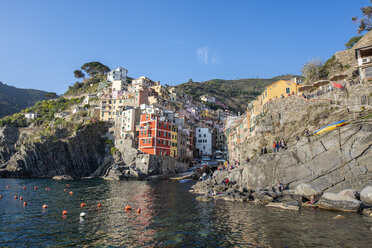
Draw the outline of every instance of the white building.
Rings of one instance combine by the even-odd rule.
[[[215,97],[211,96],[207,94],[208,95],[203,95],[199,98],[204,102],[211,103],[214,103],[216,101]]]
[[[177,94],[175,93],[169,93],[169,101],[172,102],[176,102],[177,100]]]
[[[362,80],[366,79],[368,80],[372,79],[372,45],[364,47],[355,49],[358,65],[359,73],[361,81]]]
[[[128,70],[124,68],[120,67],[117,68],[107,73],[107,81],[112,82],[116,80],[122,80],[126,81],[127,79],[127,74]]]
[[[150,88],[150,87],[159,85],[159,82],[155,82],[144,76],[142,76],[137,79],[133,79],[131,83],[130,87],[128,87],[128,91],[133,92],[137,92],[142,89]]]
[[[36,119],[37,117],[37,113],[35,112],[31,113],[27,113],[26,112],[25,117],[27,120]]]
[[[158,115],[163,116],[163,110],[160,109],[152,105],[141,104],[140,107],[142,114],[160,114]]]
[[[195,131],[195,138],[196,142],[195,144],[195,148],[201,156],[211,156],[212,154],[212,144],[213,132],[211,128],[205,127],[197,127]]]
[[[112,83],[112,91],[126,91],[128,89],[128,85],[125,81],[121,80],[114,80]]]
[[[129,132],[134,132],[136,128],[136,124],[137,126],[140,122],[140,120],[141,110],[137,108],[129,108],[131,109],[127,109],[122,112],[121,131],[121,137],[124,137],[125,134]]]

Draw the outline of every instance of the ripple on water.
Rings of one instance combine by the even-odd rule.
[[[358,247],[368,247],[372,241],[371,234],[372,218],[365,218],[357,214],[344,213],[345,219],[334,220],[335,212],[307,209],[296,212],[277,209],[269,209],[245,203],[236,203],[220,201],[199,202],[188,191],[192,183],[181,184],[171,181],[125,181],[120,183],[100,180],[80,180],[68,181],[70,185],[65,193],[66,182],[46,179],[0,179],[0,195],[4,195],[0,202],[0,246],[21,247],[32,247],[49,246],[53,247],[76,246],[147,247],[337,247],[341,246]],[[28,205],[24,207],[19,199],[13,200],[14,195],[23,196]],[[87,214],[84,220],[80,220],[79,214],[83,211]],[[134,210],[127,212],[123,211],[127,204]],[[67,218],[62,218],[62,210],[68,210]],[[42,209],[42,204],[47,204],[49,209]],[[82,202],[88,204],[83,208],[79,207]],[[142,209],[140,215],[136,211],[137,207]],[[101,209],[97,207],[98,203],[102,204]],[[38,185],[37,191],[32,189]],[[46,192],[46,187],[52,189]],[[68,194],[72,190],[74,195]],[[5,185],[11,186],[8,190]],[[23,190],[24,185],[27,189]]]

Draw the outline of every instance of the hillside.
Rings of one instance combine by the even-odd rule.
[[[248,103],[256,98],[255,97],[262,93],[265,87],[272,83],[282,79],[286,80],[290,80],[295,75],[283,75],[267,79],[255,78],[247,79],[227,80],[217,79],[213,79],[208,81],[202,82],[194,82],[190,81],[186,83],[181,84],[175,87],[177,91],[185,93],[191,96],[196,100],[200,101],[199,97],[205,94],[208,94],[215,97],[217,100],[227,104],[228,108],[233,111],[242,113],[245,112]]]
[[[29,106],[33,105],[38,101],[46,99],[45,95],[47,92],[39,90],[31,89],[22,89],[7,85],[0,82],[0,118],[9,115],[19,112],[23,109]]]

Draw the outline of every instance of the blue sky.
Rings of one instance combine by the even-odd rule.
[[[215,78],[230,79],[254,77],[267,78],[284,74],[299,74],[303,64],[314,57],[325,60],[332,56],[336,51],[343,50],[347,40],[356,35],[356,25],[351,22],[351,16],[360,16],[360,7],[370,4],[368,0],[269,0],[221,1],[197,0],[121,1],[65,0],[61,1],[43,0],[0,0],[0,81],[20,88],[33,88],[62,93],[76,81],[72,73],[86,62],[99,61],[113,69],[119,66],[127,68],[129,76],[136,77],[144,75],[163,84],[175,85],[189,80],[202,81]]]

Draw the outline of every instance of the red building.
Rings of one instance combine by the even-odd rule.
[[[149,154],[166,156],[170,156],[171,150],[171,130],[172,124],[167,120],[163,117],[161,117],[151,114],[143,114],[140,119],[139,142],[139,150],[145,153]]]

